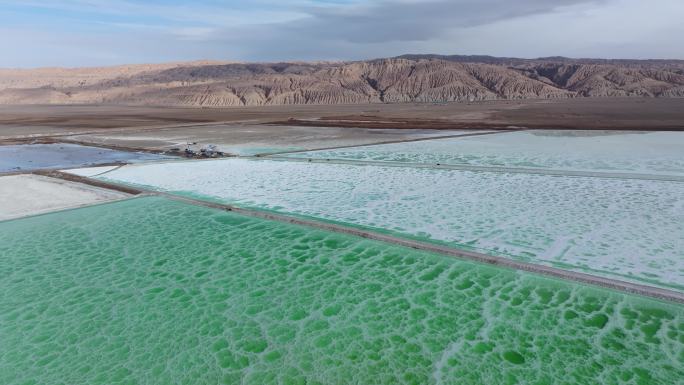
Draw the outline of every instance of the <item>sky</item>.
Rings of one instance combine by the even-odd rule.
[[[252,1],[184,0],[0,0],[0,67],[90,66],[196,60],[265,61],[355,60],[395,56],[408,53],[483,55],[531,58],[548,56],[626,58],[684,59],[684,0],[256,0]]]

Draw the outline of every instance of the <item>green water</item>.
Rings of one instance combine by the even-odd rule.
[[[264,160],[234,159],[125,166],[101,175],[98,179],[150,188],[175,194],[190,195],[252,209],[267,210],[368,228],[487,254],[644,284],[684,291],[684,183],[583,177],[556,177],[539,175],[475,172],[448,170]]]
[[[151,197],[0,223],[0,384],[366,384],[684,384],[684,308],[674,305],[468,262],[352,237],[246,217]]]

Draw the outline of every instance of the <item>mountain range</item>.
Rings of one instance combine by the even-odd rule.
[[[684,60],[629,60],[549,58],[525,59],[482,56],[405,55],[400,57],[352,62],[301,62],[275,63],[197,62],[117,66],[113,67],[78,68],[0,69],[0,104],[108,104],[210,107],[303,104],[346,104],[414,102],[423,103],[494,100],[575,98],[580,97],[684,97]]]

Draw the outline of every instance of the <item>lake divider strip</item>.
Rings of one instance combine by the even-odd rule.
[[[247,216],[286,223],[354,236],[448,256],[463,260],[467,260],[536,274],[605,288],[677,303],[684,304],[684,293],[672,290],[629,282],[536,264],[513,260],[506,258],[424,242],[338,224],[257,210],[238,207],[226,204],[182,196],[174,194],[102,181],[57,171],[48,171],[35,174],[48,176],[128,193],[132,195],[144,195],[159,196],[179,202],[236,213]]]

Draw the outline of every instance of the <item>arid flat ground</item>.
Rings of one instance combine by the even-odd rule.
[[[188,148],[196,150],[211,144],[216,146],[218,151],[238,155],[254,155],[264,153],[298,150],[306,150],[342,146],[353,146],[383,142],[447,136],[473,132],[465,130],[397,129],[372,129],[353,127],[328,127],[308,126],[262,125],[235,123],[218,124],[184,127],[162,128],[137,132],[110,132],[67,136],[62,139],[77,143],[120,148],[145,149],[162,152],[175,148],[181,149]]]
[[[102,145],[106,147],[161,150],[187,142],[210,143],[228,146],[323,148],[334,145],[350,145],[417,138],[435,135],[450,135],[457,132],[435,130],[480,130],[522,128],[650,130],[684,130],[684,99],[651,99],[631,98],[583,99],[563,100],[536,100],[435,104],[308,105],[218,108],[214,109],[154,107],[88,106],[0,106],[0,143],[13,143],[31,141],[69,141]]]

